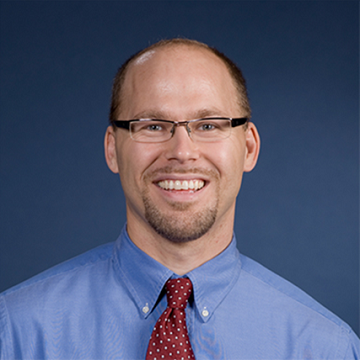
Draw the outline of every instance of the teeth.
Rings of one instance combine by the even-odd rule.
[[[158,185],[162,188],[166,190],[195,190],[195,191],[200,189],[205,185],[204,181],[200,180],[189,180],[191,181],[184,180],[182,181],[178,180],[172,181],[174,180],[166,180],[158,182]]]

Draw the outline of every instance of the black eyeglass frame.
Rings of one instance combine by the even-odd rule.
[[[130,125],[132,122],[145,121],[157,121],[162,122],[171,123],[175,126],[187,126],[187,124],[194,122],[208,120],[227,120],[231,121],[231,127],[235,127],[246,124],[249,120],[250,119],[246,117],[238,118],[214,117],[211,117],[213,118],[203,118],[185,121],[174,121],[161,119],[143,118],[128,120],[111,120],[111,123],[117,127],[118,128],[127,129],[125,130],[130,130]]]

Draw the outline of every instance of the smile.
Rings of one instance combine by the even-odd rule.
[[[203,180],[173,180],[165,180],[157,182],[159,183],[156,184],[161,188],[165,190],[190,190],[197,191],[204,187],[205,183]]]

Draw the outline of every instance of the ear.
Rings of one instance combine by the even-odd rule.
[[[256,165],[259,154],[260,148],[260,138],[257,130],[255,126],[252,122],[248,122],[248,127],[246,131],[246,150],[247,148],[244,166],[244,171],[246,172],[250,172],[255,166]]]
[[[117,155],[116,152],[116,140],[115,136],[116,136],[115,132],[112,126],[108,126],[107,130],[106,131],[104,142],[104,146],[106,162],[110,170],[114,173],[118,173]]]

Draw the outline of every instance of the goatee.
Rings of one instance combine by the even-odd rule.
[[[202,211],[194,212],[190,213],[186,211],[188,207],[191,207],[191,204],[172,203],[171,207],[177,212],[176,215],[163,213],[156,207],[148,197],[143,196],[143,200],[145,208],[145,218],[156,232],[167,240],[178,243],[191,241],[199,238],[208,232],[215,222],[217,213],[217,206],[207,208]]]
[[[170,209],[170,213],[165,210],[160,210],[154,203],[150,197],[147,188],[142,194],[142,198],[145,210],[145,218],[155,231],[161,236],[169,241],[179,243],[192,241],[201,237],[209,231],[215,222],[217,216],[217,212],[219,199],[219,189],[217,185],[212,203],[208,203],[203,210],[191,212],[191,208],[195,204],[186,202],[168,202]],[[202,173],[213,179],[213,184],[218,184],[218,175],[216,172],[202,169],[189,169],[191,170],[173,169],[171,166],[156,170],[146,176],[144,180],[149,183],[154,176],[159,173],[181,173],[196,174],[198,175]]]

